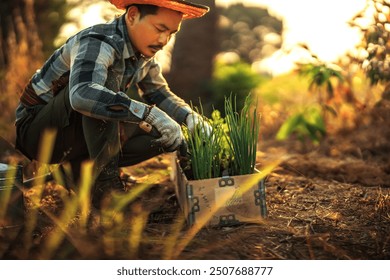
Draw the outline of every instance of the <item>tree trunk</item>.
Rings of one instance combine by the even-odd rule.
[[[1,92],[0,101],[1,114],[0,119],[0,133],[7,136],[11,142],[14,138],[14,130],[13,126],[14,118],[14,114],[18,101],[18,95],[24,87],[33,72],[39,67],[42,62],[42,53],[41,51],[42,45],[38,35],[34,11],[34,0],[13,0],[11,1],[2,1],[0,4],[0,89]]]
[[[168,82],[173,92],[180,96],[185,100],[197,107],[200,101],[206,114],[211,112],[211,104],[208,104],[210,93],[208,87],[212,76],[213,68],[213,60],[218,50],[217,40],[217,22],[218,18],[215,0],[206,0],[201,3],[211,7],[210,12],[200,19],[194,19],[183,22],[181,29],[177,36],[174,48],[172,54],[171,70],[166,76]]]
[[[33,57],[40,56],[42,45],[37,32],[34,9],[34,0],[13,0],[0,3],[0,66],[3,71],[9,64],[13,52],[19,52],[27,53]]]

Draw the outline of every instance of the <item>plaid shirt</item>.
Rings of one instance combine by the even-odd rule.
[[[51,88],[53,81],[58,80],[62,75],[69,73],[70,102],[73,108],[80,113],[100,119],[124,121],[138,121],[142,118],[144,111],[144,106],[137,101],[130,99],[125,93],[129,86],[138,85],[140,95],[147,104],[155,104],[179,123],[183,123],[191,108],[180,98],[171,92],[161,72],[161,67],[154,58],[148,59],[136,56],[128,35],[124,15],[106,24],[95,25],[82,31],[68,39],[64,45],[55,51],[42,67],[32,78],[32,86],[37,95],[45,101],[49,101],[53,96]],[[26,108],[20,103],[15,113],[17,121],[27,113]],[[128,108],[121,110],[112,110],[112,106],[123,108]]]

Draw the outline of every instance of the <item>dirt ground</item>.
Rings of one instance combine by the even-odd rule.
[[[266,194],[268,217],[257,224],[244,224],[236,226],[217,228],[205,228],[198,232],[189,244],[177,258],[182,259],[274,259],[300,260],[317,259],[323,260],[348,259],[376,260],[390,258],[390,103],[385,102],[360,119],[357,128],[351,131],[342,131],[334,135],[329,135],[319,146],[292,140],[285,142],[264,139],[260,144],[259,163],[260,169],[269,162],[282,156],[286,159],[268,176],[266,183]],[[167,249],[164,241],[168,239],[177,218],[181,212],[175,196],[174,187],[167,171],[161,180],[140,197],[136,209],[146,209],[151,212],[142,234],[142,240],[136,254],[130,256],[123,250],[116,253],[96,249],[94,254],[86,255],[79,251],[68,249],[68,253],[57,254],[54,258],[87,258],[104,259],[113,258],[162,259]],[[155,158],[125,171],[141,179],[164,170],[169,170],[171,160],[166,156]],[[38,249],[50,232],[46,225],[45,230],[41,229],[34,242]],[[11,246],[3,258],[18,258],[19,246]],[[87,237],[93,239],[93,246],[99,247],[99,233],[96,232]],[[38,258],[33,252],[28,258]]]
[[[268,177],[266,183],[266,193],[268,217],[259,224],[249,224],[232,227],[203,229],[181,255],[179,259],[279,259],[296,260],[319,259],[361,259],[365,260],[390,259],[390,126],[390,102],[384,102],[366,115],[362,115],[357,128],[351,131],[342,131],[334,135],[330,135],[318,146],[291,140],[287,142],[277,142],[273,140],[264,140],[260,145],[258,160],[260,167],[277,158],[287,157]],[[156,228],[160,230],[160,226],[152,223],[147,234],[153,233]],[[140,256],[144,258],[159,258],[147,251]],[[167,197],[173,192],[168,190]]]

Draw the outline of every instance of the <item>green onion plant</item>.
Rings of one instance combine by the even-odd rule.
[[[221,117],[220,111],[216,110],[212,113],[212,120],[205,118],[201,111],[200,115],[212,126],[212,132],[206,130],[204,123],[199,123],[191,134],[185,126],[184,131],[184,135],[188,145],[189,155],[189,163],[186,174],[189,179],[199,180],[220,177],[227,172],[230,176],[250,174],[254,173],[256,161],[257,144],[259,133],[259,121],[256,108],[252,111],[252,97],[248,95],[242,110],[238,113],[235,100],[231,96],[225,99],[225,119]]]
[[[192,133],[185,126],[185,133],[184,133],[188,146],[190,161],[191,177],[198,180],[219,177],[221,173],[221,164],[224,153],[222,144],[225,137],[225,132],[223,129],[223,124],[220,122],[213,122],[204,117],[202,113],[201,115],[204,119],[204,122],[198,123]],[[212,129],[209,132],[205,126],[205,122],[209,123]]]
[[[232,158],[231,175],[240,175],[251,174],[255,171],[257,147],[260,126],[256,105],[252,111],[252,97],[250,93],[246,98],[241,112],[237,112],[236,100],[231,96],[225,99],[225,104],[226,122],[228,126],[229,134],[229,143],[231,147]]]

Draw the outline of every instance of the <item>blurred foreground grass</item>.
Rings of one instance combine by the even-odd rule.
[[[179,259],[181,254],[194,239],[199,232],[204,229],[208,219],[234,195],[223,197],[212,210],[209,215],[205,217],[194,226],[188,227],[178,205],[174,202],[172,190],[168,188],[170,171],[168,162],[170,154],[153,159],[133,168],[132,173],[139,176],[139,184],[130,187],[128,192],[123,194],[113,194],[106,202],[101,211],[93,209],[90,202],[90,191],[92,184],[92,163],[88,162],[84,164],[82,172],[83,176],[77,193],[67,191],[63,186],[54,182],[44,183],[39,181],[30,189],[24,189],[25,208],[25,220],[18,230],[13,229],[12,233],[6,228],[0,228],[0,234],[3,238],[0,253],[0,259],[142,259],[146,256],[162,259]],[[241,185],[241,191],[245,192],[256,182],[267,176],[279,163],[275,162],[262,168],[262,173],[256,175],[249,181]],[[54,134],[49,132],[42,147],[47,147],[49,151],[42,149],[42,158],[48,155],[51,147],[46,141],[51,141]],[[168,216],[156,219],[159,211]],[[263,222],[259,214],[259,223]],[[158,229],[164,226],[163,231]]]

